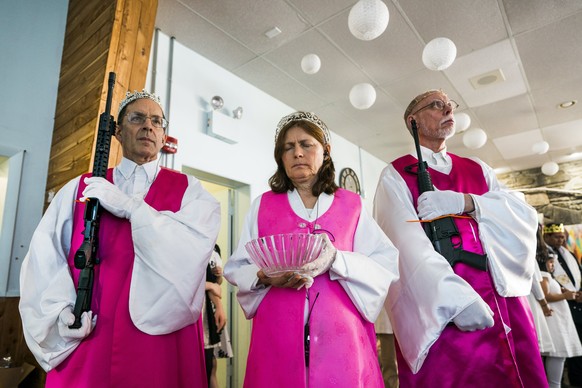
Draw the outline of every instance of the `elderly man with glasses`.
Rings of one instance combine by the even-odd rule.
[[[123,158],[117,167],[107,170],[106,178],[87,174],[73,179],[60,190],[52,201],[33,236],[28,254],[23,262],[20,281],[21,289],[20,309],[26,342],[42,368],[48,371],[45,387],[206,387],[201,312],[204,297],[206,267],[214,247],[220,225],[220,210],[218,202],[193,177],[159,166],[159,153],[165,141],[167,124],[159,98],[144,91],[127,94],[120,105],[115,136],[122,146]],[[83,242],[85,225],[83,216],[87,197],[91,202],[95,197],[104,210],[99,218],[98,241],[90,310],[77,317],[73,314],[76,298],[76,285],[82,275],[73,263],[77,251]],[[76,329],[76,318],[81,322]]]
[[[406,155],[391,162],[381,174],[374,201],[374,218],[400,251],[400,280],[390,289],[385,305],[392,322],[397,344],[399,379],[402,387],[543,387],[547,386],[530,309],[525,296],[530,292],[535,260],[537,216],[535,210],[520,197],[503,189],[489,166],[475,158],[464,158],[447,152],[446,142],[455,132],[454,110],[459,106],[440,90],[429,90],[414,98],[405,111],[404,118],[407,128],[415,138],[419,155]],[[426,172],[433,181],[426,183]]]

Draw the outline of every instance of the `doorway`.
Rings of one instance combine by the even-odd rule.
[[[217,241],[220,248],[223,264],[225,264],[237,245],[245,216],[250,206],[250,187],[246,184],[206,173],[202,171],[183,166],[182,171],[199,179],[202,185],[221,205],[221,225]],[[236,299],[236,289],[225,280],[222,284],[222,299],[227,315],[227,329],[230,337],[234,355],[232,358],[217,358],[217,372],[218,384],[220,388],[231,388],[242,387],[246,366],[246,362],[250,340],[250,333],[251,327]]]

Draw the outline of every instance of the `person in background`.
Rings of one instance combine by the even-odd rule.
[[[571,252],[564,247],[565,236],[563,223],[550,223],[545,225],[543,231],[545,243],[548,245],[550,251],[556,255],[553,277],[561,286],[565,290],[577,292],[575,300],[568,300],[568,303],[579,339],[582,339],[582,292],[580,292],[582,283],[582,270],[579,263]],[[566,362],[568,371],[568,377],[570,385],[578,387],[582,387],[582,356],[568,358]]]
[[[226,314],[221,300],[222,294],[221,284],[223,279],[222,272],[223,264],[220,255],[220,248],[216,244],[206,270],[206,296],[202,311],[204,327],[204,341],[206,370],[209,388],[218,388],[217,375],[216,377],[217,365],[215,351],[221,344],[221,334],[225,327],[226,321]]]
[[[269,181],[272,190],[254,200],[247,215],[237,248],[225,266],[224,277],[238,288],[238,300],[247,318],[253,321],[244,387],[268,387],[384,387],[377,357],[374,323],[382,307],[388,288],[398,276],[397,263],[397,250],[366,211],[361,198],[355,193],[339,188],[335,182],[335,169],[331,154],[330,133],[324,122],[311,112],[295,112],[282,118],[276,128],[274,153],[277,169]],[[246,243],[259,237],[287,233],[320,234],[324,244],[321,254],[312,262],[304,265],[298,273],[289,272],[268,278],[263,270],[255,265],[244,248]]]
[[[156,387],[206,387],[201,311],[204,297],[205,271],[218,234],[220,219],[219,203],[193,177],[159,166],[158,155],[165,141],[167,124],[159,98],[147,91],[127,93],[120,105],[115,137],[121,143],[123,157],[119,165],[107,171],[107,178],[93,177],[89,174],[75,178],[62,188],[51,202],[33,236],[29,251],[23,262],[20,278],[20,310],[26,343],[39,363],[47,372],[46,387]],[[79,271],[73,264],[73,258],[83,240],[85,198],[97,198],[104,209],[100,219],[98,255],[91,305],[92,311],[83,313],[80,328],[71,329]]]
[[[404,119],[409,132],[416,124],[421,154],[426,163],[435,189],[421,194],[418,185],[418,155],[409,154],[394,160],[382,171],[374,200],[374,217],[399,251],[400,279],[389,289],[387,305],[396,340],[399,382],[402,387],[542,387],[547,386],[530,308],[525,297],[530,292],[535,260],[537,213],[520,195],[503,190],[492,169],[477,158],[463,158],[447,152],[446,142],[454,133],[454,110],[459,106],[441,90],[429,90],[414,98],[405,110]],[[442,241],[476,259],[474,263],[458,262],[452,267],[448,260],[455,259],[440,254],[426,234],[422,224],[447,215],[458,231],[453,237],[445,236]]]
[[[531,308],[537,335],[539,349],[542,356],[555,351],[551,336],[547,322],[546,317],[552,316],[553,312],[545,296],[542,286],[542,277],[538,263],[545,263],[548,256],[548,250],[543,240],[542,228],[541,224],[538,224],[536,243],[536,262],[532,284],[531,292],[528,296],[528,301]]]
[[[547,353],[545,364],[547,376],[550,388],[560,388],[563,374],[565,359],[571,357],[582,356],[582,344],[576,332],[576,328],[567,301],[572,301],[577,298],[578,293],[574,291],[563,289],[559,283],[554,279],[553,274],[555,270],[555,262],[556,256],[553,252],[548,255],[546,262],[538,262],[541,270],[543,278],[542,286],[547,300],[552,305],[553,315],[546,318],[549,327],[555,349]]]
[[[394,335],[386,307],[384,307],[381,311],[375,323],[375,329],[377,338],[379,342],[379,359],[385,388],[398,388],[399,384],[394,339]]]

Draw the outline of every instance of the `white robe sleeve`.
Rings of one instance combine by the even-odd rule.
[[[472,195],[475,205],[475,211],[473,215],[479,226],[479,236],[488,258],[489,267],[498,293],[503,297],[525,296],[530,293],[535,263],[536,235],[538,222],[536,210],[526,203],[522,194],[505,190],[499,183],[492,169],[478,159],[473,159],[482,166],[489,189],[487,193],[480,196]]]
[[[534,268],[534,272],[531,290],[531,293],[537,301],[539,301],[546,298],[545,297],[543,290],[541,286],[542,277],[539,268],[540,267],[536,264]]]
[[[237,294],[237,298],[242,309],[247,319],[252,319],[256,312],[260,303],[265,296],[269,289],[263,285],[257,285],[258,279],[257,274],[259,267],[255,265],[245,248],[245,244],[251,240],[258,238],[258,226],[257,222],[260,203],[262,196],[260,196],[253,201],[250,209],[245,218],[244,224],[238,244],[236,249],[225,265],[223,274],[227,281],[238,288]]]
[[[398,252],[391,242],[379,228],[375,222],[367,213],[362,204],[362,208],[354,239],[354,252],[338,251],[336,258],[330,270],[330,278],[340,283],[362,316],[370,322],[374,322],[382,307],[390,284],[398,278],[397,258]],[[262,286],[257,286],[257,273],[259,269],[251,260],[244,246],[249,241],[258,237],[257,220],[260,197],[253,202],[245,221],[245,225],[237,249],[225,265],[224,276],[232,284],[238,287],[237,297],[247,319],[251,319],[255,314],[257,309],[269,288]]]
[[[391,323],[404,358],[414,374],[420,369],[432,345],[438,338],[448,323],[465,308],[480,297],[465,280],[455,274],[445,258],[435,251],[419,222],[407,222],[419,219],[413,206],[411,194],[402,177],[389,165],[382,172],[374,200],[374,217],[380,226],[398,249],[400,254],[399,265],[400,278],[389,290],[386,302]]]
[[[205,287],[206,268],[215,244],[220,225],[220,205],[210,194],[203,189],[199,181],[188,175],[189,183],[183,198],[180,210],[175,213],[168,211],[158,212],[144,202],[140,203],[131,215],[131,226],[135,252],[135,258],[130,289],[129,309],[133,323],[142,331],[148,334],[158,335],[173,332],[197,321],[200,317]]]
[[[354,252],[338,251],[335,260],[330,269],[330,280],[338,280],[362,316],[371,323],[375,322],[384,304],[390,285],[398,279],[398,251],[377,224],[368,213],[362,202],[360,215],[354,238]]]
[[[76,299],[76,292],[67,262],[71,239],[72,219],[75,199],[79,178],[69,182],[57,193],[40,222],[32,237],[30,248],[22,264],[20,275],[20,299],[19,308],[23,326],[24,337],[29,348],[42,368],[46,371],[50,371],[64,360],[79,344],[81,340],[66,340],[60,337],[57,326],[58,315],[67,306],[73,307]]]

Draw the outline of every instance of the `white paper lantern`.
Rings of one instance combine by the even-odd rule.
[[[320,69],[321,65],[321,61],[319,57],[315,54],[307,54],[302,58],[301,65],[302,70],[307,74],[313,74],[317,73]]]
[[[466,113],[462,112],[458,113],[454,113],[455,124],[455,129],[456,133],[459,133],[464,131],[469,128],[470,124],[471,124],[471,120],[470,116]]]
[[[379,0],[360,0],[351,8],[348,19],[348,25],[351,32],[356,38],[367,41],[375,39],[383,33],[387,27],[389,20],[389,12],[386,4]]]
[[[467,148],[472,149],[477,149],[482,147],[487,141],[487,135],[483,129],[477,128],[471,128],[464,133],[463,138],[463,143]]]
[[[548,143],[544,141],[541,141],[534,144],[533,144],[532,148],[532,152],[536,154],[545,154],[549,149],[549,143]]]
[[[367,83],[361,83],[353,86],[349,94],[349,99],[352,105],[356,108],[362,110],[370,108],[374,103],[376,99],[376,92],[374,88],[371,84]]]
[[[555,175],[559,170],[559,165],[555,162],[547,162],[542,165],[541,170],[544,175],[551,176]]]
[[[432,40],[426,45],[423,51],[422,58],[423,63],[428,69],[437,71],[444,70],[450,66],[454,61],[456,57],[457,51],[455,44],[450,39],[441,37]]]

